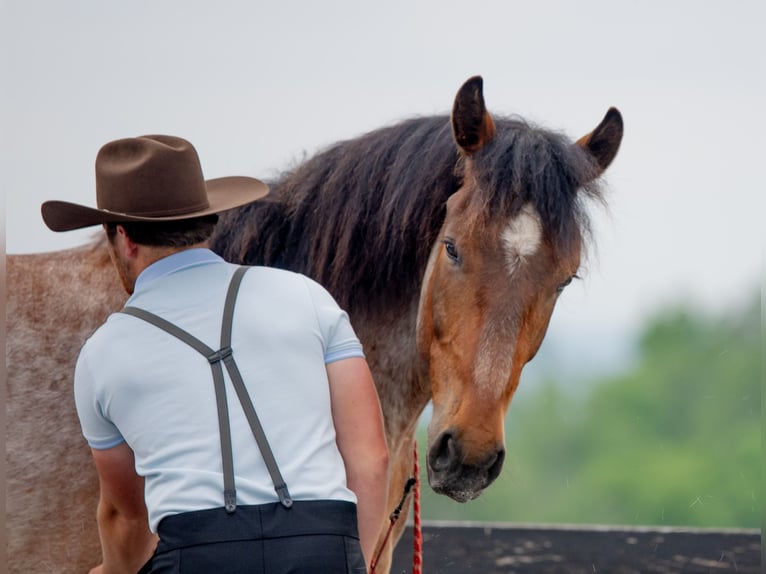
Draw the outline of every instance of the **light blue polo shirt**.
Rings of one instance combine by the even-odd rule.
[[[109,449],[125,441],[134,450],[137,472],[144,477],[150,526],[153,531],[166,515],[222,506],[223,479],[216,403],[210,366],[204,356],[173,336],[137,318],[119,313],[112,315],[83,345],[75,370],[75,400],[85,438],[93,449]],[[345,313],[321,285],[300,274],[266,267],[253,267],[245,274],[235,306],[231,348],[292,497],[296,500],[320,499],[357,501],[346,485],[345,468],[336,444],[325,364],[364,354]],[[168,320],[218,350],[224,301],[231,276],[236,268],[207,249],[189,249],[160,260],[141,272],[127,305],[143,308]],[[259,504],[278,501],[271,479],[226,373],[238,504]]]

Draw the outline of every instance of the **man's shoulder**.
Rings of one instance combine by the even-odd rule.
[[[97,346],[107,343],[115,337],[121,337],[125,335],[126,331],[130,330],[132,323],[129,316],[119,311],[116,311],[108,316],[106,320],[87,338],[84,346]]]
[[[245,276],[249,276],[253,280],[257,282],[266,282],[270,284],[293,285],[301,285],[313,281],[301,273],[281,268],[264,266],[250,266]]]
[[[114,359],[118,353],[122,352],[123,346],[115,343],[137,340],[131,328],[132,326],[128,316],[119,312],[114,312],[104,322],[87,337],[79,352],[79,359],[88,358],[89,362],[101,362],[102,358],[107,357]]]
[[[310,277],[299,272],[272,267],[258,266],[252,266],[246,274],[245,290],[275,302],[280,301],[290,301],[297,304],[300,299],[313,307],[319,302],[324,302],[333,298],[328,291],[318,282]]]

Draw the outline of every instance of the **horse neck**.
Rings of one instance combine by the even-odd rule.
[[[375,310],[358,308],[349,310],[351,321],[363,345],[366,358],[374,375],[386,424],[387,433],[394,441],[411,436],[422,412],[431,397],[427,368],[417,351],[415,339],[415,328],[418,301],[416,297],[407,306]]]

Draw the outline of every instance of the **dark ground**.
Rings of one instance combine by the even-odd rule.
[[[757,530],[717,530],[670,528],[588,527],[565,527],[462,523],[429,523],[423,526],[423,574],[464,574],[555,573],[576,574],[713,573],[724,572],[755,573],[764,572],[761,568],[761,532]],[[408,574],[412,572],[412,527],[408,526],[395,552],[392,574]]]

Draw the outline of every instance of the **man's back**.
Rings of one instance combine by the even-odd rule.
[[[132,316],[114,314],[86,345],[78,362],[76,385],[78,405],[90,446],[108,447],[121,439],[106,419],[116,424],[135,453],[137,471],[146,477],[146,496],[153,530],[165,515],[221,506],[223,485],[220,445],[212,376],[206,359],[190,347],[161,330]],[[356,501],[347,488],[331,418],[329,390],[324,365],[328,357],[360,356],[360,348],[344,314],[321,287],[300,275],[268,268],[252,268],[246,274],[238,295],[232,333],[232,350],[292,497],[297,500],[325,499]],[[155,313],[192,334],[212,348],[218,349],[225,294],[235,266],[210,258],[205,251],[184,255],[150,279],[139,280],[128,304]],[[235,394],[226,379],[231,422],[238,504],[263,504],[277,500],[273,486]],[[87,415],[87,403],[98,405]],[[98,380],[89,376],[91,372],[100,373]]]

